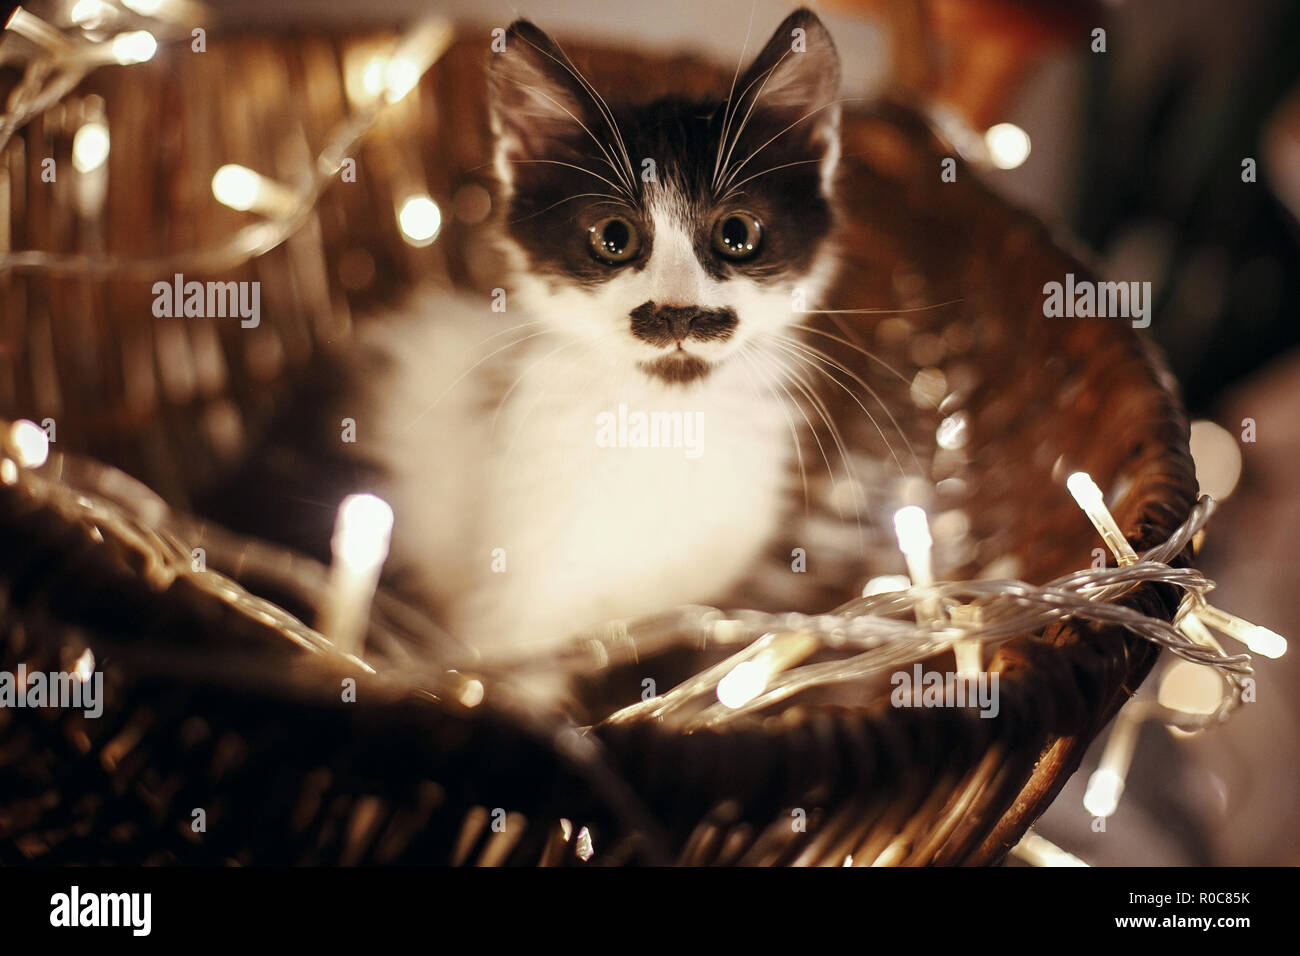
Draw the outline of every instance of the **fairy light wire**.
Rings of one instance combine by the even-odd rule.
[[[348,114],[331,129],[325,144],[294,187],[283,187],[276,211],[257,223],[247,225],[226,239],[191,250],[151,258],[88,255],[30,250],[0,252],[0,274],[29,272],[99,278],[123,276],[146,279],[176,272],[226,272],[273,250],[301,229],[311,218],[322,193],[337,174],[354,146],[373,128],[383,114],[413,88],[449,47],[454,33],[449,20],[435,16],[420,20],[397,40],[390,63],[402,63],[402,70],[393,70],[385,95]],[[60,101],[77,86],[95,64],[76,57],[66,61],[52,54],[32,60],[10,100],[8,112],[0,114],[0,150],[27,121]]]

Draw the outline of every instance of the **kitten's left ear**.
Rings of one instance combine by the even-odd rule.
[[[755,115],[771,114],[779,129],[791,128],[781,138],[799,142],[820,153],[823,190],[828,192],[840,153],[840,62],[833,40],[820,19],[808,8],[800,8],[784,20],[744,74],[736,81],[731,114],[743,119],[752,108]]]
[[[592,94],[568,58],[545,32],[527,20],[517,20],[506,30],[504,50],[491,53],[488,69],[490,119],[496,142],[496,169],[501,182],[509,189],[517,178],[514,163],[534,162],[554,151],[565,138],[588,129],[596,129]]]

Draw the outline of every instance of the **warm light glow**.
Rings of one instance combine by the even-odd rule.
[[[911,504],[898,510],[895,514],[893,520],[900,550],[905,555],[928,552],[933,545],[927,516],[924,509]]]
[[[383,76],[383,85],[385,97],[390,103],[398,101],[417,85],[422,75],[422,70],[420,64],[404,57],[395,57],[387,63]]]
[[[1025,162],[1031,151],[1030,138],[1022,128],[1010,123],[1000,123],[991,127],[986,131],[984,139],[990,160],[995,167],[1006,170],[1017,168]]]
[[[371,494],[356,494],[345,497],[339,508],[332,545],[335,559],[350,568],[375,572],[387,557],[393,523],[393,511],[385,501]]]
[[[1091,477],[1086,472],[1074,472],[1067,479],[1067,487],[1071,494],[1082,509],[1091,514],[1104,508],[1104,501],[1102,493]]]
[[[907,590],[912,585],[909,577],[905,575],[882,575],[870,579],[864,587],[862,593],[862,597],[869,597],[880,594],[889,593]]]
[[[112,55],[117,62],[125,65],[143,63],[153,58],[157,49],[157,42],[153,35],[146,31],[133,31],[117,35],[111,42]]]
[[[1112,769],[1099,768],[1090,777],[1084,798],[1083,804],[1088,813],[1096,817],[1108,817],[1114,813],[1117,808],[1125,786],[1124,778]]]
[[[9,438],[19,465],[29,468],[38,468],[47,461],[49,450],[49,440],[44,430],[29,420],[18,420],[11,425]]]
[[[1086,514],[1120,565],[1130,565],[1138,561],[1138,556],[1125,537],[1105,503],[1101,490],[1086,472],[1074,472],[1067,479],[1067,488],[1080,507]]]
[[[1257,625],[1210,605],[1201,605],[1195,611],[1196,615],[1203,623],[1224,633],[1243,644],[1252,651],[1268,658],[1275,659],[1284,655],[1289,647],[1286,639],[1281,635],[1265,627]]]
[[[1180,660],[1170,665],[1161,678],[1157,698],[1160,704],[1171,709],[1190,714],[1208,715],[1214,713],[1223,701],[1224,683],[1218,674],[1212,669],[1190,661]]]
[[[100,0],[77,0],[69,14],[71,21],[78,26],[88,30],[96,28],[103,23],[107,16],[113,12],[111,7]]]
[[[479,705],[485,697],[485,689],[483,683],[476,679],[468,679],[463,685],[460,692],[459,699],[464,707],[473,708]]]
[[[575,851],[576,855],[584,862],[588,861],[595,853],[593,840],[589,828],[584,826],[580,830],[577,836]]]
[[[73,145],[73,166],[79,172],[85,174],[103,166],[107,159],[110,151],[110,139],[108,127],[101,122],[89,122],[82,125],[74,136]]]
[[[1012,851],[1014,855],[1034,866],[1045,867],[1088,867],[1087,863],[1039,835],[1031,831],[1025,834],[1021,841]]]
[[[1286,653],[1288,646],[1286,638],[1276,632],[1261,626],[1253,626],[1243,637],[1243,643],[1252,651],[1270,659],[1280,658]]]
[[[124,6],[136,13],[142,16],[149,17],[153,17],[161,10],[164,5],[165,0],[121,0]]]
[[[448,49],[454,32],[449,20],[435,16],[425,20],[414,29],[395,51],[385,67],[383,82],[384,96],[387,102],[395,103],[416,87],[421,77],[429,68]]]
[[[725,706],[732,709],[740,708],[761,694],[767,683],[767,669],[755,661],[745,661],[738,664],[717,684],[717,698]]]
[[[1212,421],[1198,420],[1191,423],[1189,444],[1201,492],[1221,501],[1230,496],[1238,483],[1242,468],[1242,455],[1237,441],[1234,435]]]
[[[95,659],[91,650],[88,647],[79,657],[75,663],[73,673],[77,680],[84,683],[90,679],[94,672],[95,666]]]
[[[213,176],[211,186],[215,198],[224,205],[237,210],[246,211],[252,208],[257,203],[262,177],[253,171],[243,166],[228,164],[219,168]]]
[[[440,230],[442,219],[441,210],[429,195],[417,195],[406,199],[401,206],[398,215],[398,222],[404,237],[408,243],[418,246],[424,246],[432,243]]]
[[[363,72],[361,82],[364,93],[369,97],[374,98],[379,96],[384,90],[384,79],[388,60],[380,56],[375,56],[367,62]]]

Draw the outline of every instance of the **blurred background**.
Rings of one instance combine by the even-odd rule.
[[[841,49],[846,97],[897,96],[919,104],[990,187],[1053,225],[1110,279],[1151,282],[1155,305],[1148,334],[1164,351],[1194,421],[1193,448],[1202,489],[1223,500],[1199,554],[1198,566],[1218,582],[1216,604],[1295,640],[1300,634],[1300,555],[1300,478],[1292,464],[1300,457],[1300,5],[1293,0],[1112,0],[827,0],[815,4]],[[1105,735],[1036,829],[1047,838],[1090,864],[1300,864],[1300,651],[1272,661],[1257,658],[1257,698],[1221,728],[1189,736],[1152,723],[1141,727],[1124,797],[1102,825],[1083,803],[1088,776],[1107,740]],[[317,0],[292,4],[225,0],[208,8],[216,21],[270,30],[310,30],[313,24],[390,26],[437,11],[485,34],[525,15],[563,41],[605,42],[735,64],[752,17],[751,50],[794,5],[780,0],[611,0]],[[1172,678],[1159,667],[1142,690],[1153,697]]]

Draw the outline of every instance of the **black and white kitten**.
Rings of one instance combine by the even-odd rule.
[[[503,210],[500,238],[510,266],[505,313],[494,312],[487,298],[434,294],[421,299],[414,314],[383,325],[379,342],[394,359],[392,376],[379,383],[381,429],[377,448],[392,477],[386,492],[396,514],[394,558],[418,574],[444,610],[449,627],[492,659],[548,652],[586,627],[721,596],[751,568],[789,510],[795,427],[777,386],[783,362],[772,342],[821,297],[834,273],[832,182],[839,153],[838,58],[830,35],[815,15],[802,9],[786,19],[722,101],[667,99],[634,105],[597,93],[547,35],[527,21],[514,22],[489,66],[490,103]],[[648,448],[636,427],[657,413],[659,422],[682,422],[687,444]]]

